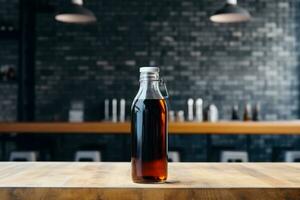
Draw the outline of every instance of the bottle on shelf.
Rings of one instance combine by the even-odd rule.
[[[188,106],[188,121],[193,121],[194,119],[194,100],[190,98],[190,100],[189,98],[187,102]]]
[[[84,102],[81,100],[72,100],[71,103],[69,113],[69,122],[83,122],[84,120]]]
[[[178,110],[180,111],[177,111],[176,121],[179,122],[184,122],[185,121],[184,112],[183,110]]]
[[[121,99],[120,102],[120,112],[119,115],[120,113],[119,119],[120,117],[120,122],[125,122],[125,107],[126,103],[125,99]]]
[[[171,111],[170,109],[168,117],[169,122],[174,122],[175,120],[175,113],[172,109]]]
[[[105,121],[109,121],[110,120],[109,111],[109,99],[105,99],[104,102],[104,119]]]
[[[117,99],[114,98],[112,101],[112,122],[116,123],[118,119],[117,118]]]
[[[239,110],[238,105],[233,105],[232,110],[232,117],[231,118],[233,121],[240,120],[239,113],[238,112]]]
[[[243,117],[243,121],[251,121],[251,104],[249,103],[248,102],[245,106]]]
[[[200,98],[199,97],[196,101],[196,121],[198,122],[202,122],[203,120],[203,100]]]
[[[211,104],[208,106],[207,118],[209,122],[217,122],[219,118],[218,110],[216,106],[217,105]]]
[[[261,119],[260,112],[261,108],[259,103],[256,103],[253,109],[253,121],[260,121]]]
[[[110,121],[114,123],[121,122],[125,122],[126,120],[126,100],[122,98],[120,100],[113,98],[112,100],[106,99],[104,101],[104,121]],[[119,100],[119,103],[118,102]],[[119,105],[119,108],[118,106]]]

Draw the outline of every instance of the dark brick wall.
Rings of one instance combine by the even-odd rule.
[[[84,100],[86,104],[86,120],[97,120],[101,118],[103,98],[125,98],[131,101],[138,90],[138,68],[152,63],[161,67],[162,74],[167,81],[171,99],[171,110],[186,109],[186,99],[202,97],[206,104],[213,102],[219,107],[221,119],[229,119],[232,104],[237,103],[242,107],[246,101],[253,103],[259,101],[262,105],[262,114],[264,120],[293,119],[298,118],[299,110],[299,103],[298,24],[299,15],[298,10],[300,1],[296,0],[266,1],[251,0],[240,2],[241,6],[247,8],[254,17],[251,22],[240,24],[213,24],[208,20],[209,16],[221,3],[216,1],[185,0],[137,1],[87,1],[86,6],[94,11],[98,19],[98,24],[86,26],[61,24],[54,21],[50,14],[39,14],[37,22],[37,66],[36,81],[37,107],[36,114],[38,120],[50,120],[57,117],[66,121],[70,102],[73,98]],[[179,150],[184,161],[193,161],[218,160],[220,150],[227,149],[248,150],[251,154],[251,161],[261,161],[282,160],[282,151],[299,147],[299,137],[287,136],[216,136],[172,136],[169,141],[170,149]],[[119,145],[128,150],[130,146],[130,141],[119,144],[119,139],[107,139],[103,137],[99,140],[107,144],[104,149],[112,153],[106,158],[120,160],[126,157],[117,157],[113,150],[107,150]],[[76,146],[74,141],[70,148]]]
[[[16,121],[17,109],[17,85],[13,83],[0,83],[0,121]]]
[[[0,78],[0,121],[15,121],[17,117],[17,87],[17,83],[14,81],[2,81]],[[0,68],[4,66],[9,66],[17,68],[18,56],[18,41],[15,39],[0,38]],[[18,25],[18,0],[0,0],[0,29],[2,30],[4,25],[10,25],[17,29]]]
[[[69,25],[55,22],[51,14],[39,14],[37,18],[37,51],[36,62],[37,66],[36,81],[37,108],[36,113],[38,120],[51,120],[56,115],[60,115],[61,119],[66,119],[69,104],[72,99],[81,99],[86,102],[88,115],[87,119],[99,119],[101,115],[101,109],[104,98],[121,97],[132,100],[138,90],[138,67],[147,65],[151,62],[161,67],[162,73],[168,82],[168,87],[170,91],[172,109],[186,109],[186,100],[190,97],[202,97],[206,103],[214,102],[218,107],[222,119],[229,119],[232,104],[237,103],[242,106],[245,102],[261,102],[262,106],[263,118],[268,120],[285,119],[294,119],[298,117],[299,109],[299,89],[298,44],[297,40],[298,18],[297,10],[300,2],[296,0],[266,1],[249,0],[245,2],[240,2],[242,6],[248,9],[254,17],[251,22],[240,24],[214,24],[209,21],[209,15],[223,3],[212,1],[187,0],[135,1],[87,1],[86,6],[94,11],[98,19],[98,24],[86,26],[78,25]]]
[[[87,7],[94,11],[98,19],[98,23],[94,25],[72,25],[59,23],[54,20],[53,13],[41,12],[37,14],[36,63],[36,120],[47,121],[55,119],[66,120],[71,100],[77,99],[84,100],[86,107],[86,120],[100,120],[103,115],[103,99],[108,98],[127,98],[128,108],[138,89],[138,68],[152,63],[161,67],[161,73],[166,79],[171,98],[171,109],[177,110],[181,109],[186,110],[186,99],[202,97],[206,104],[214,102],[220,110],[221,119],[229,119],[232,104],[237,102],[242,108],[245,102],[254,103],[258,100],[262,106],[262,116],[264,120],[295,119],[299,117],[299,22],[300,0],[282,0],[278,1],[260,0],[239,1],[240,5],[248,9],[254,17],[251,22],[240,24],[214,24],[209,21],[209,15],[223,2],[211,0],[171,0],[149,1],[134,0],[128,1],[117,0],[103,1],[90,0],[85,2]],[[204,136],[170,136],[169,143],[171,149],[181,151],[183,161],[214,161],[218,160],[220,150],[226,149],[248,150],[252,161],[276,161],[283,160],[283,150],[300,148],[300,138],[296,136],[244,136],[220,135]],[[127,136],[64,135],[56,138],[59,142],[49,145],[49,149],[44,149],[45,159],[72,160],[74,151],[83,148],[99,149],[104,151],[104,160],[129,160],[130,140]],[[42,142],[30,143],[31,139],[20,138],[18,148],[40,148],[46,146],[49,141],[42,136],[34,136],[33,140]],[[10,92],[0,94],[1,108],[7,102],[12,105],[16,103],[16,86],[14,90],[5,89]],[[16,111],[2,111],[1,119],[12,118],[7,115]],[[9,12],[8,17],[16,11],[0,8],[0,12]],[[1,55],[4,50],[0,50],[1,63],[5,56]],[[51,0],[51,4],[57,6],[57,1]],[[29,140],[29,146],[20,145]],[[13,105],[8,107],[13,110]],[[15,49],[14,45],[8,45]],[[3,98],[10,95],[13,97]],[[10,7],[10,3],[5,3]]]
[[[16,28],[18,25],[19,7],[19,0],[0,0],[1,7],[0,8],[1,22],[9,22],[7,23],[14,25]]]

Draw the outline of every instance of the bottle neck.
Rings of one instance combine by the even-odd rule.
[[[140,87],[141,89],[145,89],[150,90],[148,89],[155,91],[159,91],[159,74],[157,72],[153,73],[145,73],[145,72],[140,74]]]
[[[159,90],[159,81],[157,80],[140,80],[140,88],[148,89]]]
[[[159,81],[159,73],[157,72],[141,72],[140,75],[140,82],[143,81]]]
[[[164,99],[160,91],[159,84],[159,77],[158,73],[141,73],[140,80],[140,86],[137,98],[142,99]]]

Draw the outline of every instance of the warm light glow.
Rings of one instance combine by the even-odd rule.
[[[96,18],[93,18],[89,16],[77,14],[59,14],[55,16],[55,19],[58,21],[69,23],[86,23],[95,22],[96,20]]]
[[[227,0],[227,3],[234,5],[237,5],[237,0]]]
[[[233,23],[246,21],[250,20],[250,16],[238,14],[230,13],[232,14],[219,14],[211,16],[210,19],[211,21],[219,23]]]
[[[83,0],[72,0],[72,3],[77,4],[82,6],[83,4]]]

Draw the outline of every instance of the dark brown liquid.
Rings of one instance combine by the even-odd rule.
[[[132,177],[133,181],[138,183],[157,182],[164,182],[167,178],[167,108],[165,100],[161,99],[138,99],[134,104],[132,108],[131,133],[132,131],[132,154],[131,158],[132,170]]]

